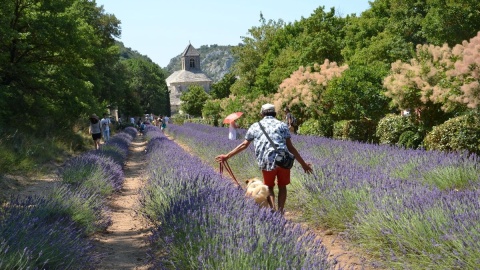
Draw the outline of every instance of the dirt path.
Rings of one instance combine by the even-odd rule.
[[[139,205],[139,193],[140,189],[143,185],[143,169],[146,165],[145,154],[145,148],[146,144],[141,136],[137,136],[130,146],[129,154],[125,168],[125,181],[123,187],[119,193],[112,196],[109,205],[111,211],[112,225],[108,227],[106,232],[95,235],[95,239],[98,252],[104,254],[97,269],[136,269],[140,270],[144,269],[148,269],[147,256],[149,228],[146,222],[138,211]]]

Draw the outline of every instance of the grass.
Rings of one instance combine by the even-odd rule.
[[[448,166],[437,168],[423,174],[423,178],[425,183],[436,186],[442,190],[467,189],[471,187],[473,183],[477,182],[480,177],[480,172],[476,166],[468,165],[466,166]]]
[[[89,137],[85,134],[60,134],[55,136],[43,138],[17,130],[0,129],[0,173],[5,174],[13,174],[20,173],[24,175],[37,175],[46,173],[45,169],[49,167],[46,164],[53,162],[60,163],[72,155],[84,151],[89,142]]]

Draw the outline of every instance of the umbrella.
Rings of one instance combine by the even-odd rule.
[[[243,112],[236,112],[234,113],[233,113],[227,116],[223,121],[224,124],[228,124],[233,121],[238,119],[239,118],[243,115]]]

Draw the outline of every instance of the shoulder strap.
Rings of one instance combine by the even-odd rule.
[[[277,148],[269,136],[266,132],[264,128],[261,124],[260,121],[258,123],[261,129],[267,138],[268,140],[275,150],[276,152],[277,150]]]

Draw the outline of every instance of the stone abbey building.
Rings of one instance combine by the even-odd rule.
[[[180,97],[184,92],[188,91],[188,87],[192,85],[197,85],[202,86],[207,93],[209,92],[213,81],[209,78],[201,71],[200,60],[200,54],[190,43],[181,55],[181,61],[182,69],[174,72],[165,80],[170,94],[170,105],[172,114],[179,113],[180,111],[180,106],[181,102]]]

